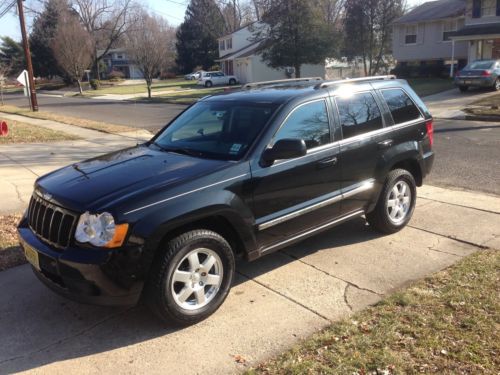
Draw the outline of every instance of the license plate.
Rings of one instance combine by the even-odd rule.
[[[22,246],[24,250],[25,256],[28,262],[33,265],[36,269],[40,270],[39,259],[39,257],[38,252],[29,245],[24,241],[21,241]]]
[[[472,81],[468,80],[465,80],[464,83],[464,84],[468,85],[466,84],[472,84]]]

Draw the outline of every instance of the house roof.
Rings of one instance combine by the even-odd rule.
[[[415,8],[395,21],[396,24],[407,23],[411,23],[436,20],[457,17],[465,15],[466,5],[466,0],[439,0],[437,1],[433,1],[427,2]]]
[[[477,25],[467,26],[453,33],[451,37],[453,38],[458,37],[476,36],[483,35],[493,35],[500,36],[500,24],[486,24],[482,25]]]
[[[248,53],[247,51],[250,47],[252,51],[253,50],[255,49],[254,45],[258,47],[259,41],[252,43],[234,52],[225,55],[220,57],[217,61],[225,60],[231,58],[233,58],[246,57],[242,55],[246,55]]]
[[[237,57],[239,58],[243,58],[248,57],[253,55],[258,51],[261,49],[261,43],[259,42],[257,42],[255,47],[248,51],[244,53]]]
[[[218,40],[226,38],[239,31],[249,27],[250,26],[260,21],[254,21],[252,22],[240,27],[237,29],[233,31],[218,38]]]

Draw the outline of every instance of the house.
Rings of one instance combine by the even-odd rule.
[[[106,71],[104,72],[106,75],[114,71],[119,71],[124,74],[124,78],[131,79],[142,79],[143,75],[139,68],[134,63],[129,57],[125,49],[118,48],[109,50],[103,57],[102,61],[106,66]],[[101,55],[104,51],[98,51]]]
[[[456,64],[461,67],[466,65],[468,57],[468,47],[467,42],[459,41],[453,41],[452,36],[456,32],[464,27],[466,22],[466,0],[440,0],[423,3],[395,21],[393,25],[393,56],[397,61],[398,67],[406,67],[429,68],[436,67],[437,71],[443,71],[444,66],[452,66]]]
[[[219,62],[221,66],[221,70],[228,75],[235,75],[241,83],[245,83],[283,79],[293,77],[294,68],[274,69],[269,67],[263,62],[261,57],[258,53],[261,43],[252,41],[254,30],[256,23],[252,23],[218,39],[219,47]],[[301,67],[301,75],[304,77],[314,77],[318,76],[324,78],[325,74],[325,64],[312,65],[306,64]]]
[[[464,43],[466,46],[468,62],[480,59],[500,59],[500,0],[466,0],[465,25],[452,34],[450,38],[454,47],[454,53],[457,53],[457,46],[461,49]],[[453,76],[453,70],[449,73]]]

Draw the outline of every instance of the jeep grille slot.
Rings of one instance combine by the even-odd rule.
[[[28,222],[31,229],[40,239],[58,249],[63,249],[69,246],[76,222],[77,216],[73,213],[65,209],[50,203],[46,201],[34,194],[31,199],[28,209]]]

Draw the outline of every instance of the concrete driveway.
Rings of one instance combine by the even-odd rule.
[[[333,321],[376,302],[385,295],[415,280],[447,267],[467,255],[486,247],[500,248],[500,198],[425,186],[419,192],[418,206],[409,227],[392,236],[381,236],[372,231],[361,219],[348,223],[289,248],[252,263],[240,262],[237,268],[237,279],[229,297],[221,309],[206,321],[186,329],[175,329],[163,326],[142,306],[126,309],[113,309],[80,305],[56,296],[37,281],[27,265],[0,272],[0,348],[0,373],[28,371],[36,373],[129,373],[168,374],[235,373],[278,353]]]

